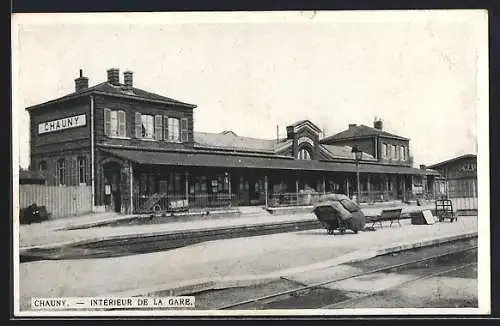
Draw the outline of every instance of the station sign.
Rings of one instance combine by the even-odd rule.
[[[41,123],[38,126],[38,133],[41,134],[47,133],[54,132],[71,128],[82,127],[86,125],[86,114],[81,115],[73,116],[60,119]]]

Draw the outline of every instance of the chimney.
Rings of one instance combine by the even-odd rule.
[[[83,77],[83,71],[81,68],[79,71],[79,76],[76,80],[75,78],[75,92],[79,92],[88,88],[88,79],[87,77]]]
[[[117,86],[120,84],[119,81],[119,69],[117,68],[112,68],[107,70],[108,82],[112,84],[113,85]]]
[[[374,128],[380,130],[384,129],[383,128],[383,123],[382,119],[378,118],[377,117],[374,121]]]
[[[133,87],[133,72],[129,71],[125,71],[124,74],[124,83],[125,87],[127,90],[131,90]]]
[[[348,127],[350,128],[358,126],[355,124],[349,124]]]
[[[426,165],[421,164],[420,167],[421,170],[426,170],[427,166],[426,168]]]

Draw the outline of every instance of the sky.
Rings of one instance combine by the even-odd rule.
[[[415,165],[436,163],[465,153],[477,153],[478,117],[488,112],[479,85],[484,81],[481,62],[485,50],[481,35],[483,25],[475,23],[480,16],[451,11],[445,15],[441,12],[380,12],[376,13],[320,12],[270,13],[180,14],[93,14],[72,16],[60,14],[14,17],[17,28],[13,33],[13,91],[14,135],[17,140],[18,159],[22,167],[29,166],[29,117],[26,107],[57,98],[74,91],[74,80],[82,68],[91,86],[106,80],[106,70],[113,67],[134,72],[134,86],[179,100],[197,105],[194,114],[195,131],[214,132],[232,130],[240,136],[275,139],[278,125],[280,136],[285,136],[285,127],[301,119],[309,119],[329,135],[342,131],[351,123],[373,126],[374,116],[381,117],[386,131],[410,138],[410,154],[414,157]]]

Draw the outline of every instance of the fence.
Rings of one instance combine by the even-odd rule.
[[[308,193],[275,193],[269,194],[268,203],[268,207],[280,207],[295,206],[314,205],[323,193],[314,192]],[[362,203],[366,203],[383,202],[398,199],[403,201],[403,195],[387,191],[359,191],[359,202]],[[428,200],[433,200],[437,197],[434,193],[428,192],[424,192],[416,194],[410,191],[405,195],[405,201],[423,199]],[[354,192],[351,196],[353,200],[357,201],[358,192]]]
[[[91,186],[57,186],[35,185],[19,185],[19,204],[21,209],[35,203],[39,206],[45,206],[52,219],[56,218],[79,215],[91,212],[92,206],[92,195]]]
[[[453,204],[453,208],[458,211],[465,212],[477,212],[478,206],[477,189],[470,183],[466,183],[462,185],[454,185],[453,187],[449,187],[447,191],[447,197],[451,200]]]
[[[149,195],[139,195],[134,196],[134,210],[138,212],[165,211],[170,211],[181,210],[188,207],[189,210],[204,209],[219,209],[231,207],[236,198],[235,194],[190,194],[187,198],[187,204],[186,202],[186,194],[178,194],[157,193]]]
[[[281,207],[294,206],[313,205],[317,202],[321,194],[319,193],[298,193],[274,193],[269,195],[268,204],[269,207]]]
[[[390,200],[396,199],[397,195],[392,192],[388,191],[360,191],[360,198],[359,202],[367,203],[376,202],[382,202]],[[353,195],[356,196],[358,195],[357,192],[354,192]]]

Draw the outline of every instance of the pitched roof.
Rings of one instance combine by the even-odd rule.
[[[27,108],[27,110],[33,110],[51,104],[60,102],[92,94],[97,94],[122,97],[146,101],[164,103],[164,104],[177,105],[192,108],[196,108],[196,105],[183,102],[167,97],[134,87],[128,91],[123,84],[117,85],[113,85],[107,81],[85,89],[81,91],[71,93],[56,99],[32,106]]]
[[[478,159],[476,154],[465,154],[460,156],[458,156],[432,165],[426,166],[431,169],[432,169],[443,166],[450,163],[463,159],[470,158]]]
[[[194,155],[189,153],[149,151],[124,149],[104,149],[104,151],[118,157],[124,158],[141,164],[164,165],[215,167],[224,167],[233,168],[238,167],[289,170],[326,171],[331,172],[335,171],[344,172],[356,172],[357,168],[354,162],[336,162],[305,160],[299,160],[291,158],[244,156],[244,155],[199,153]],[[365,162],[359,165],[359,171],[363,173],[387,173],[402,174],[421,175],[426,174],[425,171],[409,167],[385,165],[369,162]]]
[[[280,139],[279,143],[274,140],[238,136],[232,131],[228,130],[220,133],[194,132],[194,147],[197,148],[218,149],[225,150],[249,152],[257,152],[269,154],[281,154],[292,145],[293,140],[289,139]],[[320,147],[323,152],[332,159],[340,158],[343,159],[354,159],[351,146],[340,146],[321,144]],[[363,153],[363,160],[369,161],[375,159],[370,153]]]
[[[352,153],[352,147],[348,146],[340,146],[332,145],[320,144],[320,149],[324,151],[328,155],[332,158],[354,159],[354,153]],[[363,152],[363,160],[375,160],[375,159],[371,154]]]
[[[394,138],[402,140],[408,140],[408,138],[389,133],[385,131],[374,128],[364,125],[354,125],[345,130],[341,132],[328,137],[324,138],[319,141],[322,143],[326,143],[332,141],[342,140],[347,139],[360,138],[372,136],[386,136],[384,137]]]
[[[194,132],[194,137],[195,147],[199,147],[216,149],[237,150],[273,153],[277,150],[282,150],[285,145],[292,142],[282,138],[278,144],[276,140],[266,139],[262,139],[238,136],[233,131],[225,131],[221,133]]]
[[[320,131],[322,130],[309,120],[305,119],[307,120],[301,120],[296,122],[292,124],[287,126],[287,128],[299,129],[303,126],[306,125],[310,127],[317,132],[322,132]]]
[[[42,172],[38,171],[28,170],[21,169],[19,172],[19,180],[41,180],[39,181],[45,180],[45,177]]]

